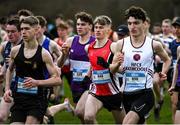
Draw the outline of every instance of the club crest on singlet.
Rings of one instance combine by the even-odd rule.
[[[141,57],[140,54],[135,54],[133,57],[133,58],[135,61],[139,61]]]

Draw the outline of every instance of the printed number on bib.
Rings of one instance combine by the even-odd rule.
[[[108,69],[104,70],[97,70],[93,71],[93,83],[100,84],[110,83],[111,81],[110,74]]]
[[[18,79],[17,90],[18,93],[33,94],[37,94],[37,92],[38,88],[36,87],[29,88],[25,88],[23,85],[24,83],[24,79],[19,77]]]
[[[126,73],[126,83],[128,84],[130,84],[137,83],[135,84],[140,83],[145,83],[146,82],[146,78],[144,73]]]
[[[86,69],[73,69],[73,81],[83,81],[84,78],[87,74],[88,70]]]

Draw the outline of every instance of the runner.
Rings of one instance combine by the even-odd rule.
[[[85,123],[89,124],[93,124],[97,123],[96,119],[96,115],[101,108],[104,107],[110,111],[111,111],[115,120],[116,124],[121,124],[125,115],[125,112],[122,103],[121,97],[120,86],[119,82],[115,81],[113,74],[118,68],[120,64],[123,60],[123,54],[119,54],[120,62],[112,64],[114,68],[112,68],[110,64],[112,63],[113,57],[116,51],[116,42],[112,43],[112,41],[108,39],[108,34],[112,23],[110,18],[106,16],[102,15],[103,16],[98,16],[94,21],[94,30],[96,38],[96,40],[92,43],[86,46],[86,50],[88,54],[92,69],[92,81],[93,81],[90,87],[85,107],[85,113],[84,120],[85,118]]]
[[[177,49],[177,54],[174,53],[173,55],[176,55],[177,59],[175,68],[173,78],[172,84],[168,91],[169,91],[174,101],[172,102],[175,102],[173,106],[174,107],[172,113],[173,114],[172,117],[174,124],[180,124],[179,115],[180,117],[180,104],[179,95],[180,97],[179,93],[180,89],[179,78],[179,72],[180,56],[180,46],[178,46]],[[172,42],[175,43],[177,44],[174,44],[175,47],[175,45],[179,45],[180,39],[180,17],[178,17],[173,23],[172,25],[174,26],[176,35],[177,38]],[[176,48],[172,46],[174,49]],[[174,59],[175,61],[175,58]]]
[[[70,69],[72,73],[71,88],[73,100],[76,105],[77,103],[75,110],[75,115],[77,115],[80,119],[83,124],[84,122],[84,109],[87,97],[87,91],[91,82],[91,80],[88,80],[88,79],[87,74],[90,67],[89,59],[88,58],[87,54],[84,49],[86,45],[94,41],[95,39],[91,34],[92,29],[93,25],[93,20],[91,15],[85,12],[80,12],[75,15],[76,21],[76,27],[78,35],[73,37],[68,38],[66,42],[63,44],[62,49],[63,54],[58,60],[58,65],[61,66],[62,66],[63,62],[67,59],[68,55],[70,59]],[[84,79],[87,79],[87,80],[84,81]]]
[[[166,78],[166,74],[169,68],[171,62],[167,54],[163,48],[161,43],[158,42],[146,36],[144,30],[146,18],[146,13],[142,8],[133,6],[131,7],[125,11],[125,15],[127,22],[130,34],[130,36],[122,40],[118,41],[117,45],[118,49],[124,53],[124,61],[121,67],[120,68],[123,73],[124,71],[125,79],[124,84],[123,99],[123,103],[127,114],[123,120],[123,124],[136,124],[138,123],[143,124],[145,121],[145,115],[147,115],[152,108],[154,104],[154,97],[152,89],[153,86],[152,79],[154,71],[153,65],[154,61],[154,52],[161,57],[164,62],[162,71],[160,74],[160,80],[165,80]]]
[[[8,34],[8,37],[9,41],[3,42],[1,45],[1,49],[0,51],[3,56],[4,62],[3,66],[0,73],[1,74],[0,76],[1,80],[0,81],[2,81],[3,82],[5,78],[6,71],[9,65],[9,63],[11,48],[18,45],[18,44],[22,43],[21,35],[20,30],[20,26],[19,19],[17,18],[10,18],[7,23],[6,30]],[[7,119],[9,115],[11,106],[13,105],[13,101],[10,103],[6,103],[2,97],[2,99],[0,105],[0,123],[4,123]]]
[[[11,102],[11,95],[14,99],[14,104],[11,109],[12,114],[11,121],[13,123],[40,124],[42,121],[47,108],[47,93],[43,86],[48,86],[57,85],[61,84],[61,80],[57,71],[52,61],[52,59],[49,53],[44,49],[40,46],[39,46],[35,36],[37,31],[38,31],[38,19],[32,16],[31,16],[24,18],[21,22],[21,32],[23,39],[24,43],[13,48],[12,49],[10,56],[10,62],[6,75],[6,84],[4,98],[6,102]],[[13,86],[17,88],[12,92],[10,89],[10,83],[12,79],[13,69],[16,68],[15,85]],[[49,79],[45,79],[44,73],[43,73],[46,68],[46,66],[51,77]]]

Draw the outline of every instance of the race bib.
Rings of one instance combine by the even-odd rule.
[[[73,69],[73,81],[80,81],[78,82],[83,81],[84,78],[87,74],[88,70],[86,69]]]
[[[38,88],[39,87],[26,88],[23,86],[24,82],[25,79],[18,77],[18,81],[16,82],[18,82],[17,87],[17,92],[19,93],[32,94],[37,94]]]
[[[92,75],[93,83],[100,84],[111,83],[112,81],[111,80],[110,73],[108,69],[104,70],[97,70],[93,71]]]
[[[144,73],[126,73],[126,89],[129,90],[140,89],[144,89],[146,81],[146,77]]]

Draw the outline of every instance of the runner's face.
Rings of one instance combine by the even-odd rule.
[[[145,23],[143,23],[143,21],[139,19],[135,19],[134,17],[129,17],[129,19],[127,21],[130,34],[132,36],[136,37],[142,35],[144,33]]]
[[[170,33],[171,33],[172,28],[170,24],[165,22],[163,22],[162,25],[162,30],[163,34],[168,35]]]
[[[21,35],[16,26],[14,25],[7,25],[6,30],[8,35],[9,41],[13,43],[17,43],[20,38],[20,34]]]
[[[153,26],[153,34],[157,35],[161,33],[161,27],[159,26]]]
[[[109,30],[110,30],[109,26],[105,25],[101,25],[98,23],[96,23],[94,27],[94,29],[95,37],[100,40],[101,40],[108,37]]]
[[[65,38],[64,37],[68,36],[68,29],[63,28],[59,27],[57,29],[58,36],[61,38]]]
[[[21,26],[21,32],[23,39],[23,40],[27,42],[35,39],[36,38],[35,35],[36,35],[38,31],[37,26],[31,26],[28,24],[22,23]]]
[[[85,35],[89,33],[90,32],[92,27],[89,23],[85,22],[80,19],[78,19],[76,25],[76,27],[78,35],[81,35],[79,36],[84,35]]]
[[[175,29],[175,33],[178,39],[180,39],[180,26],[177,25],[173,28]]]

